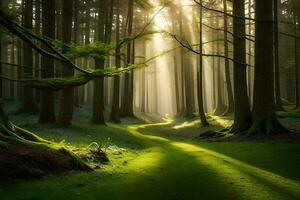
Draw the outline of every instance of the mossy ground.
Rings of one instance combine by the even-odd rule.
[[[162,123],[146,124],[138,120],[125,120],[122,125],[110,124],[106,127],[92,125],[89,121],[89,112],[84,108],[77,110],[73,126],[69,128],[62,128],[55,125],[40,125],[36,123],[37,115],[10,115],[11,119],[23,127],[39,133],[43,137],[57,141],[63,141],[77,147],[86,146],[93,142],[98,142],[108,153],[110,162],[94,172],[71,172],[59,175],[48,176],[37,180],[22,180],[0,183],[0,199],[10,200],[49,199],[96,199],[104,200],[108,199],[115,200],[172,200],[219,199],[300,199],[300,145],[296,142],[273,140],[253,140],[209,142],[195,139],[196,133],[201,127],[192,121],[186,123],[183,119],[174,121],[169,119]],[[212,116],[209,121],[214,123],[215,129],[228,124],[230,118],[216,118]],[[297,129],[298,119],[290,118],[288,114],[282,113],[285,123],[290,123]],[[6,107],[10,114],[10,108]],[[191,137],[186,137],[187,133]]]

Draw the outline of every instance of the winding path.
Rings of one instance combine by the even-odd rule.
[[[127,127],[127,131],[140,139],[149,146],[148,150],[128,164],[129,174],[134,174],[133,182],[127,183],[129,186],[123,190],[124,196],[131,197],[127,199],[169,199],[171,200],[216,199],[270,199],[274,200],[279,199],[300,199],[300,183],[273,173],[264,170],[248,164],[227,156],[202,147],[198,143],[185,141],[183,142],[167,138],[142,133],[142,130],[150,126],[164,126],[171,122],[167,120],[165,123],[161,123],[149,125],[134,125]],[[141,198],[140,194],[146,194]]]

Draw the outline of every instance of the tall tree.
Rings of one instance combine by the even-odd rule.
[[[134,117],[133,108],[133,80],[134,72],[132,69],[130,73],[125,73],[124,93],[122,94],[124,95],[121,109],[123,118],[124,117]],[[134,4],[134,0],[128,0],[128,5],[127,24],[127,37],[131,37],[132,36],[133,24]],[[127,52],[126,54],[127,58],[127,65],[132,64],[132,57],[133,46],[133,42],[131,42],[127,44]]]
[[[295,38],[295,72],[296,88],[295,86],[296,92],[296,100],[295,105],[296,103],[296,109],[299,109],[300,107],[300,38],[299,40],[300,36],[300,4],[299,6],[300,1],[298,0],[293,0],[292,2],[294,18],[295,32],[296,37]]]
[[[227,0],[223,0],[224,18],[224,46],[225,64],[225,76],[227,92],[227,98],[228,102],[227,109],[225,112],[226,113],[232,113],[234,110],[234,100],[232,88],[231,78],[230,73],[229,54],[228,35],[228,25],[227,6]]]
[[[198,104],[199,114],[202,125],[207,126],[205,125],[209,125],[205,115],[203,97],[203,40],[202,36],[203,32],[203,10],[201,5],[199,8],[200,23],[199,21],[199,35],[200,33],[199,40],[199,69],[197,78],[198,82],[197,86],[198,90]],[[200,0],[200,4],[202,5],[202,0]]]
[[[32,88],[28,86],[25,85],[23,88],[23,94],[21,111],[24,112],[33,112],[37,109],[36,108],[34,97],[34,92]],[[29,67],[24,69],[24,77],[27,78],[33,78],[33,52],[31,47],[28,43],[24,43],[23,52],[24,58],[23,56],[24,61],[23,62],[25,66],[30,66],[30,69]],[[23,1],[24,5],[23,18],[24,27],[31,30],[33,27],[33,1],[31,0],[25,0]]]
[[[2,76],[2,63],[1,65],[2,59],[2,33],[0,30],[0,76]],[[3,95],[2,88],[2,84],[3,86],[2,81],[2,79],[0,79],[0,97],[1,99]],[[0,0],[0,8],[2,8],[3,4],[2,5],[2,0]],[[0,24],[0,28],[1,30],[1,26]]]
[[[246,53],[245,28],[245,22],[244,17],[245,15],[244,0],[233,0],[233,15],[237,16],[233,18],[234,48],[234,97],[235,108],[234,115],[234,123],[231,129],[232,132],[241,132],[246,130],[250,127],[251,119],[251,115],[249,101],[247,94],[247,76]]]
[[[278,120],[275,114],[274,84],[274,66],[273,43],[274,39],[273,28],[273,0],[265,0],[263,1],[257,0],[255,6],[255,21],[256,19],[255,28],[255,69],[254,86],[253,109],[253,115],[252,126],[249,131],[250,134],[262,134],[281,133],[284,129]]]
[[[51,38],[55,38],[55,1],[47,1],[43,0],[42,3],[42,34],[47,37]],[[41,92],[40,109],[39,122],[42,123],[51,123],[55,122],[54,101],[54,95],[53,91],[43,90]],[[44,78],[49,78],[54,77],[54,63],[53,59],[45,55],[43,55],[41,61],[41,77]],[[42,45],[42,46],[45,50],[49,50],[47,46],[46,45]]]
[[[58,119],[58,124],[65,126],[70,125],[72,120],[74,103],[74,90],[73,88],[69,88],[61,91],[60,103]],[[64,43],[68,44],[71,42],[72,30],[73,5],[73,0],[63,0],[62,5],[62,39]],[[65,64],[62,68],[62,76],[65,77],[69,77],[74,76],[74,70],[70,67]],[[63,53],[66,53],[68,50],[66,46],[64,46]]]
[[[95,78],[94,85],[93,108],[92,121],[93,123],[98,124],[105,124],[104,113],[104,77],[100,77],[96,79]],[[105,33],[107,30],[107,26],[105,26],[105,23],[107,19],[107,10],[108,4],[107,0],[99,0],[99,5],[98,26],[98,33],[97,38],[99,42],[101,42],[105,43],[105,38],[106,34]],[[99,59],[95,59],[95,65],[96,69],[104,69],[105,63],[105,59],[103,58],[97,58]]]
[[[36,34],[40,34],[41,28],[41,1],[39,0],[35,0],[35,32]],[[39,52],[35,52],[35,77],[39,77],[40,75],[40,56]],[[37,103],[39,103],[40,99],[40,92],[35,90],[36,94],[35,98]]]
[[[274,84],[275,88],[275,104],[276,110],[283,110],[281,99],[280,82],[279,62],[279,35],[278,16],[278,0],[274,0],[274,41],[274,64],[275,80]]]
[[[120,80],[120,76],[118,75],[114,76],[113,92],[112,107],[110,119],[114,122],[115,122],[119,123],[120,121]],[[118,42],[120,38],[120,3],[117,4],[116,19],[116,31],[115,29],[116,35],[116,41]],[[119,47],[117,47],[115,53],[116,53],[115,60],[115,64],[117,68],[119,68],[121,64],[121,52]]]

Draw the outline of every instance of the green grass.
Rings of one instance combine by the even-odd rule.
[[[106,127],[91,125],[89,121],[89,113],[86,108],[77,111],[73,126],[69,128],[62,128],[55,125],[42,125],[36,124],[37,115],[12,115],[11,118],[20,125],[34,131],[39,132],[41,136],[58,141],[62,140],[75,146],[85,146],[95,141],[105,146],[110,146],[107,150],[110,160],[109,164],[94,172],[71,172],[60,175],[48,176],[38,180],[23,180],[0,183],[0,199],[10,200],[49,199],[57,200],[61,199],[114,200],[176,200],[221,199],[300,199],[300,144],[276,141],[249,141],[205,142],[181,135],[179,131],[184,129],[183,133],[200,129],[199,125],[186,123],[182,119],[175,121],[169,119],[162,123],[150,124],[143,124],[138,120],[126,120],[123,125],[110,124]],[[214,119],[217,127],[226,119]]]

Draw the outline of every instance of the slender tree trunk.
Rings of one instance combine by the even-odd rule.
[[[125,95],[123,99],[124,99],[124,102],[122,102],[122,109],[121,107],[122,113],[122,117],[134,117],[133,108],[133,74],[134,74],[133,70],[129,73],[125,73],[125,79],[124,94],[122,95]],[[134,2],[133,0],[129,0],[128,3],[128,22],[127,33],[127,37],[129,37],[132,35],[133,23],[133,16]],[[132,59],[133,43],[129,43],[127,46],[127,65],[133,64],[132,61]]]
[[[252,62],[252,42],[250,41],[248,41],[248,64],[249,64],[248,68],[247,72],[248,70],[248,91],[249,103],[251,106],[252,94],[252,72],[251,68]],[[250,0],[248,0],[248,17],[251,18],[252,16],[251,11],[252,1]],[[248,34],[251,35],[251,31],[252,27],[251,23],[249,20],[248,30]]]
[[[114,76],[113,92],[113,96],[112,109],[110,119],[114,122],[118,123],[122,122],[120,120],[120,77],[121,76],[118,75]],[[120,37],[120,8],[119,10],[120,4],[117,5],[116,22],[116,41],[119,41]],[[115,60],[115,64],[118,69],[121,65],[121,57],[120,52],[121,54],[120,48],[117,48],[115,52],[116,53]]]
[[[58,120],[58,124],[65,126],[67,126],[71,124],[73,114],[74,102],[74,90],[73,88],[69,88],[61,91],[59,110]],[[73,12],[72,14],[73,8],[73,0],[63,0],[62,5],[62,36],[63,42],[67,44],[71,43],[72,29],[72,22]],[[65,77],[70,77],[74,76],[74,71],[70,66],[64,65],[62,68],[62,76]],[[67,49],[63,49],[64,53],[65,52],[69,51]]]
[[[42,1],[42,32],[44,36],[52,38],[55,38],[55,3],[51,1]],[[55,122],[54,101],[54,93],[51,91],[46,90],[42,90],[41,92],[40,111],[39,122],[42,123],[51,123]],[[53,59],[43,55],[41,61],[41,77],[44,78],[49,78],[54,77],[54,63]],[[47,51],[47,47],[43,45],[42,48],[46,49]]]
[[[221,58],[216,58],[217,60],[217,89],[217,103],[216,108],[214,114],[217,115],[223,115],[225,113],[226,109],[226,108],[223,101],[222,88],[222,82],[223,80],[221,66]],[[220,54],[220,45],[221,44],[217,43],[217,54]]]
[[[23,89],[23,94],[21,112],[32,112],[36,111],[36,107],[34,99],[34,92],[32,88],[28,86],[24,86]],[[24,0],[24,27],[28,29],[32,29],[33,28],[32,24],[33,16],[33,4],[32,0]],[[33,52],[31,47],[28,43],[24,43],[24,52],[23,50],[24,58],[23,56],[24,61],[23,61],[25,66],[29,66],[33,67]],[[32,68],[25,68],[24,71],[24,78],[33,78],[33,72]]]
[[[11,50],[10,61],[13,65],[15,62],[15,38],[13,37],[10,39],[12,40],[11,43],[12,41],[11,46]],[[10,84],[10,99],[13,100],[14,100],[15,93],[14,88],[15,83],[11,81]],[[15,74],[15,67],[12,66],[10,70],[10,77],[14,78]]]
[[[74,21],[73,38],[73,40],[74,44],[78,44],[79,36],[79,19],[78,21],[79,15],[79,0],[74,0],[74,5],[73,3],[74,9],[73,15]],[[81,103],[79,98],[81,87],[75,87],[74,90],[74,105],[75,107],[79,107]]]
[[[105,125],[104,112],[104,77],[100,77],[94,80],[94,90],[93,103],[93,107],[92,122],[96,124],[98,124]],[[104,33],[104,27],[107,28],[106,24],[104,23],[108,20],[106,16],[107,2],[108,1],[99,1],[99,7],[98,28],[98,41],[103,42],[107,39],[106,36],[107,31],[106,29]],[[95,59],[95,68],[98,69],[104,69],[105,61],[104,59]]]
[[[233,95],[231,79],[230,74],[230,70],[229,55],[228,50],[229,52],[228,41],[228,28],[227,9],[227,0],[223,0],[224,16],[224,54],[226,58],[225,59],[225,78],[226,82],[227,94],[228,103],[226,112],[223,114],[232,113],[234,110],[234,99]]]
[[[199,70],[197,78],[198,82],[197,86],[198,90],[198,104],[199,114],[201,122],[201,124],[205,126],[209,125],[205,115],[203,97],[203,54],[203,40],[202,35],[203,27],[202,23],[203,19],[203,11],[201,6],[200,5],[199,12],[200,10],[199,16],[200,14],[199,31],[200,36],[199,39],[199,54],[200,52],[199,59]],[[200,4],[202,5],[202,0],[200,0]]]
[[[278,0],[274,0],[274,58],[275,56],[274,60],[275,82],[275,106],[276,110],[284,110],[282,106],[281,98],[280,83],[279,61],[279,36],[278,31],[279,33],[278,20]]]
[[[296,37],[295,38],[295,75],[295,106],[296,104],[295,108],[298,109],[300,108],[300,39]],[[300,13],[298,17],[297,12],[298,11],[294,10],[294,17],[295,31],[295,35],[299,37],[300,37],[300,24],[299,26],[300,18]]]
[[[242,17],[246,16],[245,15],[244,0],[233,0],[233,15],[241,17],[241,18],[237,17],[233,19],[234,46],[234,60],[236,61],[234,64],[234,98],[235,106],[234,119],[234,123],[230,131],[236,133],[242,132],[246,130],[250,127],[251,119],[251,115],[250,108],[249,99],[247,95],[247,74],[246,55],[246,51],[245,28],[245,21]]]
[[[35,0],[35,32],[36,34],[40,34],[41,26],[41,1],[39,0]],[[40,77],[40,54],[37,52],[35,52],[35,77]],[[40,91],[37,91],[36,89],[35,94],[36,94],[35,99],[38,104],[40,101]]]
[[[2,63],[1,65],[2,59],[2,41],[3,43],[2,38],[2,33],[0,30],[0,76],[2,76]],[[3,96],[2,88],[3,86],[3,82],[1,78],[0,81],[0,100]],[[3,6],[2,1],[3,0],[0,0],[0,7],[1,7]],[[1,30],[1,26],[0,24],[0,28]]]
[[[262,134],[281,133],[284,129],[277,119],[275,113],[274,85],[274,71],[273,40],[274,42],[273,25],[272,21],[273,19],[273,0],[266,0],[262,1],[256,1],[256,23],[255,28],[256,32],[255,37],[256,44],[255,45],[255,68],[254,87],[253,110],[253,117],[252,126],[249,131],[250,134]],[[264,49],[264,51],[260,50]]]

